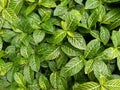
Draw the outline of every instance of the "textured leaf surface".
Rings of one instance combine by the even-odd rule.
[[[83,67],[83,60],[82,60],[78,57],[74,57],[76,58],[72,58],[65,66],[66,67],[63,67],[61,71],[61,75],[65,77],[71,76],[79,72]]]
[[[86,48],[86,43],[82,35],[77,33],[76,34],[75,32],[73,37],[68,36],[68,42],[75,47],[81,50],[85,50]]]

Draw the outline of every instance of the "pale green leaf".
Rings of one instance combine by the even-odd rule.
[[[74,48],[67,45],[62,45],[61,48],[64,53],[69,56],[79,56],[81,54],[81,50],[80,52],[79,50]]]
[[[56,5],[55,0],[42,0],[41,5],[48,8],[56,7]]]
[[[95,61],[93,65],[93,70],[95,75],[98,80],[99,80],[101,76],[107,77],[110,76],[110,73],[107,66],[102,60],[97,60],[99,61]]]
[[[90,33],[94,38],[99,39],[100,37],[99,38],[100,34],[99,36],[99,31],[95,30],[91,30]]]
[[[98,7],[99,5],[99,1],[97,0],[87,0],[85,4],[85,9],[93,9]]]
[[[85,64],[85,74],[89,74],[93,69],[93,65],[94,61],[95,60],[92,59],[88,60]]]
[[[20,72],[16,72],[14,75],[14,79],[17,83],[18,85],[24,87],[26,85],[26,81],[22,74]]]
[[[29,65],[33,71],[38,72],[40,68],[40,61],[39,57],[35,55],[31,55],[29,59]]]
[[[83,60],[79,57],[74,57],[76,58],[72,58],[61,70],[61,76],[66,77],[72,76],[79,72],[83,67],[84,65]]]
[[[64,15],[67,11],[67,7],[63,6],[65,7],[61,6],[57,6],[54,11],[54,16],[59,16]]]
[[[34,78],[34,73],[29,66],[25,65],[27,66],[24,66],[24,76],[25,80],[29,83],[32,83],[32,81]]]
[[[119,55],[119,51],[115,48],[114,47],[110,47],[106,49],[101,53],[102,54],[97,57],[99,59],[106,60],[110,60],[114,59]]]
[[[75,2],[81,5],[82,5],[82,1],[84,0],[74,0]]]
[[[60,54],[60,47],[51,47],[47,48],[47,50],[43,52],[43,59],[46,60],[53,60],[57,58]]]
[[[113,9],[109,11],[103,18],[103,19],[102,23],[106,24],[110,24],[110,23],[115,21],[116,20],[120,18],[119,13],[120,15],[120,10],[118,9]]]
[[[98,14],[96,11],[93,11],[91,15],[89,16],[88,21],[88,26],[89,28],[95,25],[98,20],[99,15]]]
[[[21,9],[23,4],[23,0],[18,0],[20,1],[16,0],[10,0],[9,7],[10,8],[12,8],[17,15],[19,13]]]
[[[8,0],[0,0],[0,8],[1,6],[3,10],[7,4]]]
[[[29,57],[28,50],[27,46],[21,46],[20,51],[20,53],[23,57],[28,58]]]
[[[58,90],[66,90],[66,84],[67,84],[64,78],[60,77],[58,73],[57,72],[53,72],[50,76],[50,80],[51,84],[53,87],[54,88]]]
[[[48,90],[50,85],[49,81],[48,80],[44,75],[40,75],[39,80],[39,85],[42,90]]]
[[[119,40],[120,36],[120,31],[112,31],[112,36],[111,37],[114,47],[116,47],[120,45],[120,38]]]
[[[25,10],[27,16],[29,14],[36,8],[37,4],[35,3],[27,7],[26,12]]]
[[[104,83],[103,86],[108,90],[119,90],[120,88],[120,79],[112,79],[114,80],[110,80]]]
[[[109,29],[112,30],[118,27],[119,25],[120,27],[120,19],[118,19],[116,20],[110,24],[108,26]]]
[[[35,30],[33,33],[33,37],[35,44],[37,44],[41,42],[44,38],[45,37],[45,33],[43,31],[39,30]]]
[[[79,90],[100,90],[100,85],[98,83],[94,82],[88,82],[81,84],[78,86]]]
[[[39,15],[40,14],[42,21],[48,21],[46,20],[50,19],[52,12],[52,10],[47,8],[39,8],[38,11]]]
[[[93,39],[95,40],[92,40],[88,43],[85,51],[84,54],[86,58],[93,58],[97,53],[100,48],[100,41],[97,39]]]
[[[14,11],[10,8],[7,8],[2,11],[2,16],[3,18],[11,23],[13,23],[16,19],[17,21],[17,17]]]
[[[104,45],[106,45],[108,43],[110,36],[109,30],[105,27],[101,26],[100,29],[100,38]]]
[[[0,39],[0,50],[2,50],[3,46],[3,42],[1,37]]]
[[[110,3],[119,2],[120,0],[104,0],[104,2]]]
[[[48,39],[48,42],[56,44],[60,43],[65,37],[66,35],[66,31],[62,30],[58,29],[60,30],[56,30],[52,37]]]
[[[86,48],[86,43],[84,37],[80,34],[75,32],[73,37],[68,36],[67,39],[68,37],[68,42],[73,46],[76,48],[77,48],[81,50],[85,50]]]
[[[65,19],[65,21],[67,25],[67,30],[69,30],[73,31],[77,28],[76,27],[80,21],[81,20],[81,16],[80,12],[76,10],[71,10],[73,11],[70,11],[67,15]]]

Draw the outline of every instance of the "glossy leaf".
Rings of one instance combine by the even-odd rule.
[[[93,70],[95,75],[98,80],[99,80],[101,76],[105,76],[106,77],[110,76],[110,74],[106,64],[102,61],[95,61],[93,65]]]
[[[33,33],[33,37],[35,44],[37,44],[41,42],[44,38],[45,37],[45,33],[43,31],[39,30],[35,30]]]
[[[31,55],[29,59],[29,65],[33,71],[38,72],[40,68],[40,61],[38,56],[32,55]]]
[[[98,83],[94,82],[89,82],[81,84],[80,83],[79,88],[81,90],[100,90],[100,85]]]
[[[78,57],[74,57],[76,58],[72,58],[61,70],[61,76],[62,76],[66,77],[71,76],[79,72],[83,67],[83,60],[82,60]]]
[[[101,25],[100,32],[100,38],[104,45],[106,45],[108,42],[110,37],[110,33],[109,33],[108,29],[102,26]]]
[[[84,54],[86,58],[90,58],[94,57],[97,53],[97,52],[100,48],[100,43],[98,39],[93,39],[95,40],[92,40],[88,43],[85,51]]]
[[[67,26],[67,30],[69,30],[73,31],[77,28],[76,27],[81,19],[81,15],[79,11],[75,10],[71,10],[73,11],[70,11],[67,15],[65,19],[65,21],[67,25],[66,28]]]
[[[114,90],[119,90],[120,86],[120,80],[118,79],[112,79],[114,80],[110,80],[105,83],[104,84],[103,86],[107,89],[110,90],[116,89]]]
[[[85,9],[93,9],[99,6],[99,1],[97,0],[87,0],[85,4]]]
[[[14,79],[17,83],[18,85],[23,87],[27,84],[26,83],[25,79],[21,73],[17,72],[14,74]]]
[[[65,37],[66,35],[66,31],[62,30],[56,30],[56,31],[53,36],[53,38],[52,36],[49,40],[48,38],[48,42],[56,44],[60,43]]]
[[[58,73],[56,72],[55,72],[51,74],[50,77],[50,81],[52,85],[55,89],[62,90],[60,89],[65,90],[66,90],[66,84],[67,84],[64,78],[60,77]]]
[[[78,33],[74,33],[74,36],[72,37],[68,36],[67,39],[68,37],[68,42],[73,46],[81,50],[85,50],[86,48],[86,43],[82,35]]]
[[[39,80],[39,85],[42,90],[48,90],[49,89],[49,85],[50,85],[48,80],[44,75],[40,75]]]
[[[120,31],[113,31],[112,34],[111,38],[114,45],[116,47],[120,45],[120,40],[119,39],[120,35]]]
[[[120,12],[120,10],[118,9],[113,9],[109,11],[104,17],[102,23],[108,24],[115,21],[116,20],[120,18],[119,16]]]
[[[10,0],[9,7],[10,8],[12,8],[17,15],[20,11],[22,7],[24,1],[22,0],[17,1],[19,0]]]
[[[2,17],[11,23],[15,21],[16,19],[17,21],[17,17],[15,13],[11,8],[6,8],[8,9],[4,9],[2,12]]]

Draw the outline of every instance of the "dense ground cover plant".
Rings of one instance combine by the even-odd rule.
[[[0,0],[0,90],[120,90],[120,32],[119,28],[120,24],[120,0]]]

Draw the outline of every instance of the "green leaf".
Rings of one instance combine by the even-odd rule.
[[[84,0],[74,0],[75,2],[81,5],[82,5],[82,1]]]
[[[29,14],[36,8],[37,4],[35,3],[27,7],[26,12],[25,10],[27,16]]]
[[[58,58],[56,58],[56,64],[58,69],[59,69],[66,64],[66,63],[68,59],[68,57],[63,53],[62,52]]]
[[[106,13],[106,9],[105,8],[101,3],[97,9],[99,11],[97,11],[99,14],[98,13],[99,17],[98,21],[101,22],[102,22],[102,20],[104,17]]]
[[[104,45],[106,45],[108,42],[110,37],[110,33],[109,33],[108,29],[102,26],[100,28],[100,38]]]
[[[97,53],[100,48],[100,41],[97,39],[93,39],[95,40],[91,40],[87,45],[86,49],[84,53],[84,56],[87,58],[93,58]]]
[[[36,45],[41,42],[44,38],[45,37],[45,33],[43,31],[39,30],[35,30],[33,33],[33,38]]]
[[[53,25],[50,21],[47,21],[41,24],[42,29],[46,31],[46,33],[50,33],[50,34],[54,32],[55,29]]]
[[[16,19],[17,21],[17,17],[14,11],[10,8],[7,8],[2,11],[2,16],[3,18],[11,23],[13,23]]]
[[[110,73],[107,66],[103,61],[99,60],[100,61],[95,61],[93,65],[93,70],[95,75],[98,80],[100,80],[101,75],[102,76],[106,77],[110,76]]]
[[[113,43],[114,47],[116,47],[120,45],[120,38],[119,40],[120,36],[120,31],[113,31],[112,34],[111,38]]]
[[[40,68],[40,61],[39,57],[35,55],[31,55],[29,59],[29,65],[33,71],[38,72]]]
[[[58,73],[57,72],[53,72],[50,76],[50,80],[51,84],[53,87],[54,88],[58,90],[66,90],[66,84],[67,84],[64,78],[60,77]]]
[[[6,0],[0,0],[0,6],[3,10],[7,4],[8,1]]]
[[[28,58],[29,56],[28,50],[27,46],[21,46],[20,51],[20,53],[23,57]]]
[[[78,87],[79,89],[77,90],[100,90],[100,85],[98,83],[94,82],[87,82],[82,84],[81,83]]]
[[[71,10],[73,11],[70,11],[67,15],[65,19],[65,21],[67,25],[66,27],[68,31],[69,30],[74,31],[76,28],[81,19],[81,15],[79,11],[75,10]]]
[[[34,78],[34,73],[30,68],[30,67],[26,65],[24,68],[24,77],[27,82],[31,84]]]
[[[0,50],[2,50],[3,46],[3,42],[1,38],[0,39]]]
[[[30,25],[33,29],[40,29],[40,25],[39,25],[41,22],[41,20],[38,14],[33,12],[33,13],[30,14],[26,17]]]
[[[76,58],[72,58],[61,70],[61,76],[66,77],[72,76],[79,72],[83,67],[84,66],[83,61],[80,57],[74,57]]]
[[[99,1],[97,0],[87,0],[85,4],[85,9],[93,9],[98,7],[99,5]]]
[[[99,59],[106,60],[110,60],[115,59],[119,54],[119,52],[116,48],[110,47],[106,49],[101,53],[102,54],[97,57]]]
[[[120,10],[118,9],[113,9],[109,11],[104,17],[102,23],[106,24],[110,24],[110,23],[115,21],[116,20],[120,18],[119,13],[120,15]]]
[[[59,29],[60,30],[56,30],[53,36],[49,39],[47,40],[51,43],[58,44],[59,43],[64,39],[66,35],[66,31]]]
[[[119,90],[120,88],[120,79],[112,79],[114,80],[110,80],[104,83],[103,86],[108,90]]]
[[[17,83],[19,86],[24,87],[25,87],[26,83],[26,81],[22,74],[20,72],[16,72],[14,75],[14,79]]]
[[[118,55],[117,60],[117,66],[120,71],[120,55]]]
[[[49,81],[48,80],[44,75],[40,75],[39,80],[39,85],[42,90],[48,90],[50,85]]]
[[[88,20],[88,26],[89,28],[95,25],[98,20],[98,16],[99,16],[97,12],[95,11],[93,12],[92,13],[89,17]]]
[[[67,39],[68,37],[68,42],[73,46],[81,50],[85,50],[86,48],[86,44],[85,40],[81,34],[75,32],[73,37],[68,36]]]
[[[64,53],[69,56],[79,56],[81,54],[81,50],[80,52],[79,50],[74,48],[67,45],[62,45],[61,48]]]
[[[47,50],[43,52],[43,59],[46,60],[52,60],[57,58],[60,54],[60,47],[51,47],[47,48]]]
[[[52,12],[52,10],[47,8],[39,8],[38,11],[39,15],[40,14],[42,21],[48,21],[46,20],[50,19]]]
[[[50,8],[56,7],[56,4],[54,0],[42,0],[41,5],[45,7]]]
[[[99,38],[100,34],[99,36],[99,31],[95,30],[91,30],[90,33],[94,38],[99,39],[100,37]]]
[[[57,6],[54,11],[54,16],[59,16],[64,15],[67,11],[67,7],[63,6]]]
[[[93,69],[93,65],[94,61],[95,60],[92,59],[88,60],[85,64],[85,74],[89,74]]]
[[[104,2],[110,3],[119,2],[120,0],[105,0]]]
[[[110,24],[108,26],[109,29],[112,30],[118,27],[119,25],[120,27],[120,19],[118,19],[116,20]]]
[[[13,9],[16,14],[18,14],[19,13],[21,9],[23,4],[23,0],[18,0],[20,1],[16,0],[10,0],[9,7],[9,8]]]

